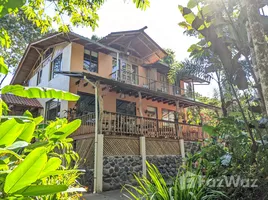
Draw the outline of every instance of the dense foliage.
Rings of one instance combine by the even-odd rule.
[[[208,173],[204,176],[200,167],[196,168],[193,167],[192,163],[189,162],[187,166],[180,168],[177,175],[174,179],[171,184],[168,184],[166,180],[164,180],[161,174],[155,165],[147,163],[147,168],[148,178],[144,177],[134,176],[139,186],[133,186],[127,185],[122,189],[126,190],[129,195],[132,199],[139,200],[137,199],[166,200],[172,199],[181,200],[206,200],[221,199],[225,199],[226,197],[223,192],[219,190],[215,190],[213,187],[209,187],[210,178]]]

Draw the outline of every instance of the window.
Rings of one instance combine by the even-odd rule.
[[[49,120],[54,120],[58,117],[60,117],[60,101],[53,99],[49,101],[46,104],[46,119]]]
[[[155,107],[148,106],[146,112],[148,117],[151,118],[157,119],[158,118],[157,113],[157,108]]]
[[[85,50],[84,53],[84,60],[83,69],[88,71],[91,72],[96,72],[97,74],[98,70],[98,53],[93,51]]]
[[[126,83],[137,85],[138,85],[138,66],[134,65],[131,64],[125,61],[122,61],[120,67],[120,77],[121,81],[125,82]]]
[[[167,82],[168,84],[167,77],[167,76],[163,74],[160,74],[161,89],[162,92],[168,92],[168,87]]]
[[[112,77],[113,79],[117,79],[118,73],[117,75],[119,68],[120,64],[120,60],[118,60],[119,62],[119,67],[117,64],[117,58],[114,58],[113,56],[112,65]]]
[[[83,93],[79,92],[78,94],[80,97],[77,103],[77,115],[83,115],[88,113],[95,112],[95,95],[91,94]]]
[[[132,83],[138,85],[138,66],[134,65],[132,65]]]
[[[174,121],[174,111],[169,110],[165,109],[162,109],[162,120],[170,121]]]
[[[50,80],[54,78],[54,76],[55,78],[57,74],[55,72],[61,71],[62,67],[62,54],[58,55],[52,62],[51,65],[51,69]]]
[[[116,102],[116,112],[122,114],[126,114],[136,116],[136,103],[134,102],[132,102],[120,100],[117,99]]]
[[[41,83],[42,75],[42,68],[37,74],[37,84],[35,85],[39,85]]]

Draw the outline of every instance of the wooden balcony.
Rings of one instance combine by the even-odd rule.
[[[108,112],[104,112],[103,116],[102,123],[100,123],[100,128],[99,132],[110,135],[138,136],[141,136],[157,138],[172,138],[174,139],[183,138],[186,140],[196,141],[201,140],[205,137],[207,137],[202,131],[202,127],[197,125],[193,125],[170,121],[161,120],[150,118],[144,118],[136,116],[126,115],[115,113]],[[91,113],[76,118],[82,120],[82,123],[80,127],[73,135],[74,136],[91,134],[95,134],[95,113]]]
[[[167,82],[163,82],[138,75],[138,74],[133,73],[123,70],[118,70],[116,71],[110,75],[110,78],[117,81],[128,84],[142,87],[150,90],[167,94],[172,95],[186,97],[186,98],[194,100],[195,98],[194,92],[186,89],[181,88],[178,86],[170,84]]]

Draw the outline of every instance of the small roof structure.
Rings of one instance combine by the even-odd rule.
[[[161,61],[158,61],[158,62],[151,64],[143,65],[143,67],[148,68],[153,68],[157,69],[158,72],[164,73],[164,74],[169,72],[170,68],[171,67],[167,64]]]
[[[134,56],[145,61],[144,65],[145,64],[151,64],[156,62],[166,56],[167,54],[155,41],[144,32],[145,29],[147,29],[147,25],[141,29],[127,31],[113,32],[109,34],[100,40],[98,41],[101,43],[114,48],[121,51],[128,55]]]
[[[4,101],[6,103],[9,105],[21,106],[25,107],[34,108],[43,108],[43,107],[37,99],[32,99],[16,96],[12,94],[2,94],[1,97]]]
[[[68,42],[70,43],[75,41],[77,43],[84,45],[86,49],[89,48],[92,50],[96,49],[101,52],[105,53],[109,53],[114,52],[119,53],[119,51],[98,42],[90,40],[90,39],[80,35],[72,32],[64,33],[55,32],[55,33],[48,34],[41,38],[37,40],[32,42],[28,45],[26,50],[21,60],[13,77],[11,81],[11,84],[20,84],[24,85],[25,83],[24,82],[27,78],[38,59],[41,52],[42,51],[60,44]]]

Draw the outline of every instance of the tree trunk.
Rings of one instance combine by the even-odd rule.
[[[225,101],[222,87],[221,82],[220,72],[216,71],[217,81],[218,86],[219,90],[220,98],[221,102],[221,106],[224,118],[225,117],[229,116],[228,115],[226,106],[226,102]]]
[[[221,86],[219,82],[218,81],[219,92],[220,94],[221,106],[224,118],[225,117],[229,116],[228,115],[226,107],[226,103],[224,97],[223,91]]]
[[[259,76],[263,96],[266,109],[266,113],[267,115],[268,107],[268,80],[267,75],[268,77],[268,52],[267,43],[265,39],[264,29],[262,23],[261,25],[260,18],[258,4],[256,0],[244,0],[247,11],[248,22],[250,30],[250,35],[252,39],[253,46],[255,54],[256,62],[256,69],[257,73]]]

